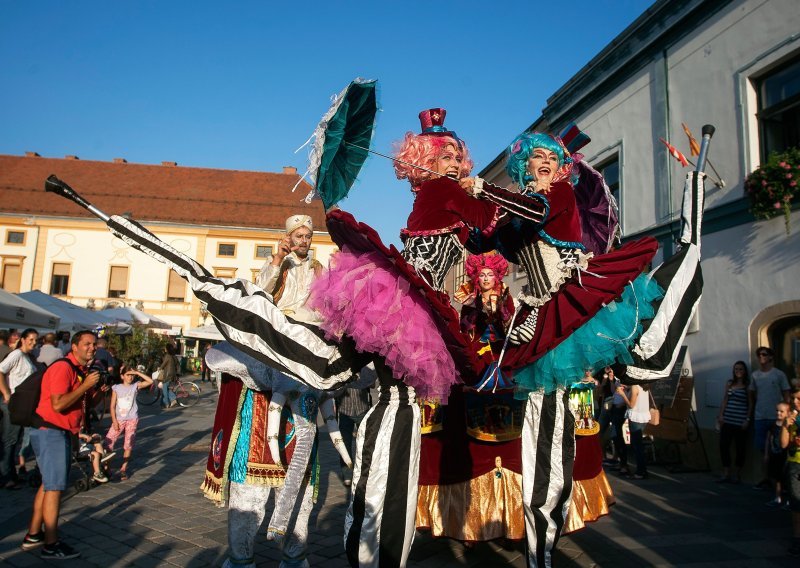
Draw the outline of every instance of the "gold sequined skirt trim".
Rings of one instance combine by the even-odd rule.
[[[500,538],[519,540],[525,538],[524,516],[522,502],[522,476],[505,468],[498,468],[467,482],[440,486],[434,485],[420,485],[416,516],[416,527],[429,529],[434,536],[439,537],[443,536],[463,541],[484,541]]]
[[[605,515],[609,514],[609,507],[615,503],[614,495],[605,473],[601,470],[595,478],[573,482],[573,489],[571,501],[564,529],[562,534],[567,534],[584,528],[586,522],[592,522]]]

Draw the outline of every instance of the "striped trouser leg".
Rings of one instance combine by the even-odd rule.
[[[522,436],[522,453],[523,493],[529,568],[543,568],[552,566],[552,555],[564,524],[570,501],[572,486],[572,476],[575,453],[574,416],[569,409],[566,389],[561,389],[549,394],[535,392],[530,394],[527,401]]]
[[[345,549],[351,566],[361,568],[374,567],[388,568],[405,566],[414,537],[419,469],[420,441],[420,419],[413,388],[393,379],[376,363],[380,384],[379,402],[372,408],[361,422],[357,436],[357,445],[352,484],[353,488],[351,500],[345,518]]]

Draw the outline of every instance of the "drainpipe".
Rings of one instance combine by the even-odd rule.
[[[670,109],[669,86],[668,51],[665,48],[662,53],[664,80],[665,128],[665,132],[667,139],[672,138],[669,136],[670,128]],[[674,211],[673,200],[672,175],[672,168],[673,164],[670,161],[668,154],[664,154],[667,158],[668,167],[666,168],[668,196],[668,218],[667,223],[672,223]],[[670,257],[674,247],[670,241]]]

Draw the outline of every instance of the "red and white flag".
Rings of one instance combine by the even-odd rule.
[[[671,155],[680,162],[683,167],[687,167],[689,164],[687,158],[676,148],[670,144],[662,138],[660,138],[661,142],[668,148],[670,155]]]

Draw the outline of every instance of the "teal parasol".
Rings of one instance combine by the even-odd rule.
[[[326,211],[346,197],[367,157],[372,135],[377,109],[376,90],[376,81],[357,78],[335,97],[331,106],[320,122],[310,140],[315,140],[309,155],[309,168],[307,173],[315,189],[305,198],[307,202],[316,197],[321,198]]]

